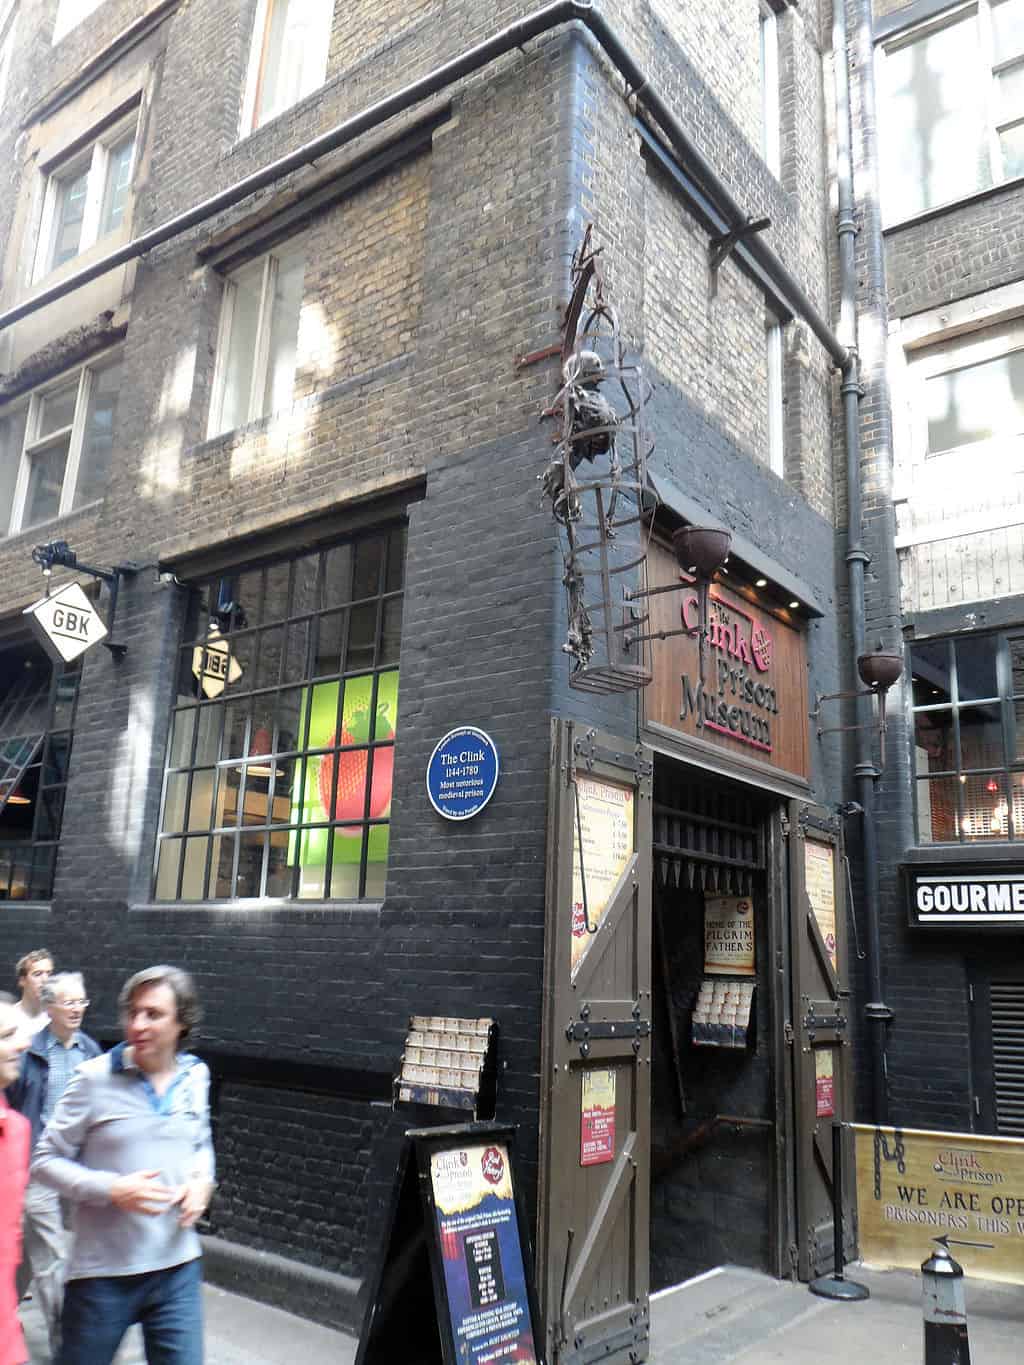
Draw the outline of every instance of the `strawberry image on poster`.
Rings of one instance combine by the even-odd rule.
[[[335,755],[326,755],[320,760],[318,779],[320,804],[328,818],[340,821],[358,821],[364,818],[367,777],[369,766],[369,750],[364,748]],[[376,714],[376,727],[371,726],[370,706],[361,706],[345,717],[340,738],[333,735],[325,742],[329,745],[351,746],[370,743],[371,737],[377,740],[393,740],[396,733],[388,702],[379,702]],[[369,818],[376,819],[388,814],[392,802],[394,747],[374,748],[369,811]],[[336,833],[350,837],[362,837],[360,828],[343,828]],[[337,784],[332,812],[330,799],[337,771]]]

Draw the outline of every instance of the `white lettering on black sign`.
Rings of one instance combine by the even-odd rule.
[[[983,923],[1024,924],[1024,874],[981,875],[969,876],[916,876],[912,882],[912,902],[917,924],[976,924]]]

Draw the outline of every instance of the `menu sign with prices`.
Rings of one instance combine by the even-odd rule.
[[[834,970],[838,969],[836,925],[835,868],[835,853],[833,845],[807,838],[804,845],[805,883],[807,897]]]
[[[355,1365],[539,1365],[544,1364],[528,1227],[518,1195],[514,1126],[489,1122],[475,1122],[408,1130],[400,1152],[378,1252],[370,1272]]]
[[[745,1048],[748,1043],[754,1006],[755,983],[744,981],[704,980],[701,984],[691,1018],[691,1042],[697,1046],[713,1046],[731,1048]]]
[[[616,887],[634,851],[634,791],[601,780],[580,776],[575,783],[579,814],[573,825],[573,876],[571,934],[571,971],[574,976],[588,948],[594,932],[602,922]]]

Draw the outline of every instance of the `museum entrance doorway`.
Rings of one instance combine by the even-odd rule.
[[[777,1091],[775,963],[782,944],[771,884],[773,813],[779,805],[752,787],[714,779],[700,771],[660,755],[656,757],[653,820],[653,1022],[651,1138],[651,1288],[657,1291],[725,1262],[777,1273],[779,1262],[776,1177]]]

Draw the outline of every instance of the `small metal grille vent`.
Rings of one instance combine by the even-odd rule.
[[[997,1133],[1007,1136],[1024,1137],[1024,982],[995,982],[991,982],[992,1041]]]

